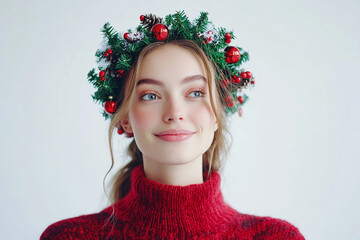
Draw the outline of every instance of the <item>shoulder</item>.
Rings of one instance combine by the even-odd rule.
[[[241,229],[241,232],[245,232],[253,237],[253,239],[263,239],[270,240],[274,239],[289,240],[305,240],[304,236],[300,233],[299,229],[289,222],[285,220],[277,218],[266,216],[260,216],[245,214],[241,214],[237,220],[237,227]]]
[[[39,240],[48,240],[55,239],[60,240],[75,239],[97,239],[100,233],[100,231],[104,226],[107,219],[111,216],[107,213],[103,212],[99,212],[99,213],[84,215],[79,216],[62,220],[54,223],[48,226],[42,234]]]

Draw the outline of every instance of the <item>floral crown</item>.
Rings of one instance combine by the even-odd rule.
[[[241,64],[249,60],[249,54],[241,48],[236,46],[228,46],[235,37],[232,31],[228,31],[224,28],[215,28],[209,20],[207,12],[201,12],[199,17],[191,23],[183,11],[179,11],[174,14],[167,15],[164,20],[152,14],[144,15],[139,16],[141,24],[134,31],[130,30],[122,35],[118,34],[109,23],[105,23],[102,29],[104,36],[104,40],[101,47],[96,52],[99,73],[92,69],[88,74],[88,81],[93,84],[96,90],[92,97],[95,102],[100,102],[103,107],[102,112],[105,119],[112,118],[118,107],[122,103],[123,99],[118,99],[126,77],[128,72],[136,61],[141,51],[148,45],[154,42],[161,41],[169,42],[168,41],[184,39],[190,40],[196,43],[216,66],[216,81],[220,84],[220,88],[225,99],[222,99],[225,107],[224,111],[229,115],[236,112],[241,116],[242,114],[242,107],[248,99],[247,95],[243,93],[242,89],[249,87],[253,87],[255,83],[254,78],[251,72],[240,68]]]

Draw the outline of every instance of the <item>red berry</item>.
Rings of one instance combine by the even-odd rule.
[[[121,127],[117,129],[119,130],[118,131],[117,130],[118,134],[120,134],[120,135],[124,133],[124,132]]]
[[[247,74],[244,72],[243,72],[240,74],[241,78],[246,79],[247,78]]]
[[[234,74],[233,79],[234,84],[236,81],[236,83],[240,83],[241,81],[240,77],[236,75],[235,76]]]
[[[113,50],[112,52],[112,49],[108,49],[107,53],[108,52],[110,54],[112,54]]]
[[[100,78],[105,76],[105,70],[104,72],[103,70],[99,72],[99,76]]]
[[[231,39],[230,38],[226,38],[225,41],[226,43],[230,43],[231,41]]]
[[[253,84],[254,86],[255,82],[254,79],[253,81],[252,79],[251,84]]]
[[[105,79],[105,77],[100,77],[100,80],[103,82]]]
[[[231,99],[229,95],[227,95],[225,99],[226,102],[229,102]]]
[[[247,74],[247,78],[251,78],[252,76],[251,72],[249,71],[247,71],[246,74]]]
[[[140,19],[141,22],[144,21],[145,17],[146,16],[142,15],[141,14]]]
[[[233,107],[234,103],[233,101],[232,101],[228,103],[228,107]]]
[[[228,33],[226,33],[225,36],[227,38],[231,38],[231,35]]]
[[[107,52],[103,55],[106,57],[110,56],[109,55],[109,53]]]
[[[244,101],[244,97],[243,96],[239,96],[238,99],[241,105]]]

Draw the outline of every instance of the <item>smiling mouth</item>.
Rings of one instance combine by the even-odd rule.
[[[182,134],[170,134],[158,135],[154,135],[156,136],[162,140],[164,141],[171,142],[177,142],[184,141],[190,138],[194,133],[186,133]]]

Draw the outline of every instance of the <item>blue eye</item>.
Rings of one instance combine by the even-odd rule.
[[[195,97],[204,97],[205,92],[201,90],[197,90],[192,92],[189,94],[195,93]]]
[[[152,93],[147,93],[149,94],[144,94],[141,98],[141,100],[150,101],[152,100],[156,100],[156,96],[157,98],[156,94]],[[148,96],[150,98],[147,99],[144,97]]]

